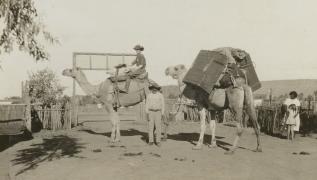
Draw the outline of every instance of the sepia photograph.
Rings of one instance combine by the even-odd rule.
[[[194,0],[0,0],[0,180],[202,180],[317,180],[317,55],[316,50],[317,34],[317,1],[311,0]]]

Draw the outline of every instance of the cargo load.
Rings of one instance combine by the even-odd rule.
[[[194,61],[192,65],[185,76],[183,80],[184,83],[193,85],[197,86],[201,88],[209,94],[211,93],[220,76],[224,71],[229,61],[233,58],[229,56],[228,53],[222,53],[218,50],[201,50]],[[239,68],[245,72],[246,79],[248,84],[252,89],[254,91],[260,88],[261,86],[256,73],[252,62],[249,54],[246,52],[246,58],[239,64]]]

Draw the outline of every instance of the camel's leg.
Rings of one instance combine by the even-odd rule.
[[[257,140],[257,147],[255,151],[258,152],[262,152],[262,149],[260,139],[260,127],[257,120],[257,117],[254,104],[253,96],[251,88],[247,86],[243,86],[243,87],[245,94],[245,98],[246,110],[250,120],[251,120],[256,136]]]
[[[120,130],[118,124],[120,120],[119,117],[118,112],[117,112],[113,109],[112,104],[108,103],[104,105],[106,106],[105,107],[109,114],[110,119],[112,127],[111,128],[111,135],[110,140],[111,142],[115,142],[119,140],[120,138]]]
[[[206,121],[205,123],[206,117],[206,110],[203,108],[199,108],[200,122],[200,134],[199,139],[196,145],[196,146],[193,147],[194,150],[198,150],[202,149],[203,142],[205,130],[206,128]]]
[[[116,111],[116,117],[117,115],[116,120],[116,131],[115,142],[120,142],[120,135],[121,137],[120,130],[120,121],[118,113]]]
[[[256,118],[256,114],[254,119],[253,117],[251,118],[250,118],[252,122],[254,130],[256,135],[257,141],[257,147],[255,151],[258,152],[262,152],[262,149],[260,139],[260,127]]]
[[[166,116],[164,116],[164,118],[162,120],[162,124],[163,128],[162,126],[163,136],[162,141],[166,141],[167,139],[167,135],[168,127],[169,125],[168,120]]]
[[[167,136],[168,124],[164,123],[163,123],[163,134],[162,141],[166,141],[167,140]]]
[[[111,134],[111,142],[116,142],[120,140],[120,136],[119,121],[119,117],[117,112],[113,111],[114,112],[111,112],[110,116],[110,120],[112,125]]]
[[[111,131],[111,135],[110,140],[111,142],[115,142],[115,135],[116,131],[115,133],[116,130],[115,125],[116,127],[116,123],[112,118],[111,120],[111,126],[112,124]]]
[[[110,119],[112,127],[111,132],[111,142],[119,141],[120,139],[120,130],[119,121],[120,121],[119,117],[118,112],[114,110],[113,106],[114,98],[112,92],[113,94],[113,85],[110,80],[104,81],[106,82],[101,83],[97,93],[98,95],[96,96],[100,97],[97,99],[104,104],[106,110],[109,114]]]
[[[236,132],[237,134],[234,140],[233,145],[229,150],[224,153],[226,154],[233,154],[236,149],[241,136],[243,132],[243,127],[242,129],[241,123],[236,123],[237,128],[237,132]]]
[[[211,136],[211,140],[210,147],[214,147],[213,148],[217,147],[216,142],[215,134],[216,130],[216,120],[212,119],[214,120],[210,120],[210,124]]]
[[[241,127],[242,121],[243,112],[244,94],[242,87],[240,88],[230,88],[227,93],[229,102],[229,106],[234,115],[235,119],[237,123],[237,129],[236,136],[234,140],[233,145],[229,151],[224,154],[233,154],[236,149],[238,145],[239,140],[243,132],[243,128]]]

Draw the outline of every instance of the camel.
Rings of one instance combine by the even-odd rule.
[[[260,133],[255,111],[253,97],[252,89],[247,85],[245,80],[241,77],[236,79],[237,87],[229,86],[231,87],[226,88],[226,96],[225,98],[227,102],[225,106],[221,108],[213,106],[213,102],[210,102],[209,98],[209,94],[200,88],[192,85],[188,85],[183,83],[183,79],[188,71],[184,65],[180,64],[181,65],[171,66],[165,69],[165,75],[170,76],[178,81],[178,85],[182,93],[182,95],[189,99],[195,100],[199,108],[201,129],[199,139],[195,149],[200,149],[202,144],[205,130],[205,119],[206,109],[210,110],[214,114],[216,110],[225,109],[229,109],[235,116],[237,130],[235,138],[232,147],[224,154],[233,154],[238,146],[237,146],[240,138],[243,132],[243,129],[241,125],[242,121],[243,111],[244,107],[249,117],[252,122],[255,133],[257,140],[257,146],[254,152],[262,152],[260,140]],[[215,122],[214,119],[210,125],[212,131],[212,140],[215,136],[213,133],[215,133]]]
[[[199,104],[196,103],[195,100],[189,99],[182,95],[178,101],[177,105],[175,105],[170,113],[171,117],[177,122],[179,122],[184,119],[185,107],[188,104],[192,105],[196,105],[198,109],[198,114],[200,121],[200,130],[201,128],[199,139],[196,144],[192,149],[195,150],[201,150],[203,147],[203,143],[204,135],[206,127],[206,121],[208,110]],[[209,120],[209,122],[211,133],[211,141],[209,145],[207,146],[210,148],[215,148],[217,147],[215,135],[216,129],[216,125],[215,116],[214,112],[211,112]],[[178,84],[181,92],[185,86],[186,85],[182,82],[180,81],[178,82],[182,84]]]
[[[87,95],[92,95],[100,103],[104,104],[104,106],[109,115],[112,126],[111,135],[111,143],[120,142],[120,119],[117,110],[114,106],[116,100],[114,97],[114,83],[108,78],[99,84],[93,85],[88,81],[86,76],[80,68],[73,69],[66,69],[61,73],[65,76],[74,78],[75,80]],[[149,92],[148,87],[151,84],[155,83],[153,80],[145,78],[147,79],[141,82],[137,80],[132,80],[130,86],[128,94],[120,94],[120,102],[121,106],[125,106],[126,107],[135,105],[141,102],[146,98],[146,94]],[[118,82],[118,85],[124,86],[125,82]]]

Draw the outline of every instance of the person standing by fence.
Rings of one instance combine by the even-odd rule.
[[[299,111],[300,109],[300,102],[297,98],[297,92],[295,91],[291,91],[289,94],[289,98],[286,99],[283,104],[284,105],[288,115],[286,121],[286,125],[287,123],[291,124],[295,124],[291,127],[293,128],[289,131],[288,129],[288,139],[289,137],[289,133],[292,133],[293,131],[297,132],[299,131],[300,123]],[[295,132],[292,136],[292,140],[295,136]],[[293,119],[290,119],[291,118]]]
[[[149,145],[153,145],[154,141],[153,134],[154,136],[154,128],[155,126],[156,136],[156,142],[157,146],[161,147],[161,122],[164,115],[165,109],[165,104],[163,95],[159,92],[160,88],[159,86],[151,85],[149,88],[151,92],[149,94],[147,97],[146,102],[145,109],[149,126],[148,132],[149,140]]]
[[[295,104],[292,104],[287,107],[286,121],[285,123],[287,126],[287,137],[288,141],[289,139],[293,140],[294,138],[294,128],[296,124],[296,116],[298,113],[297,109]]]

